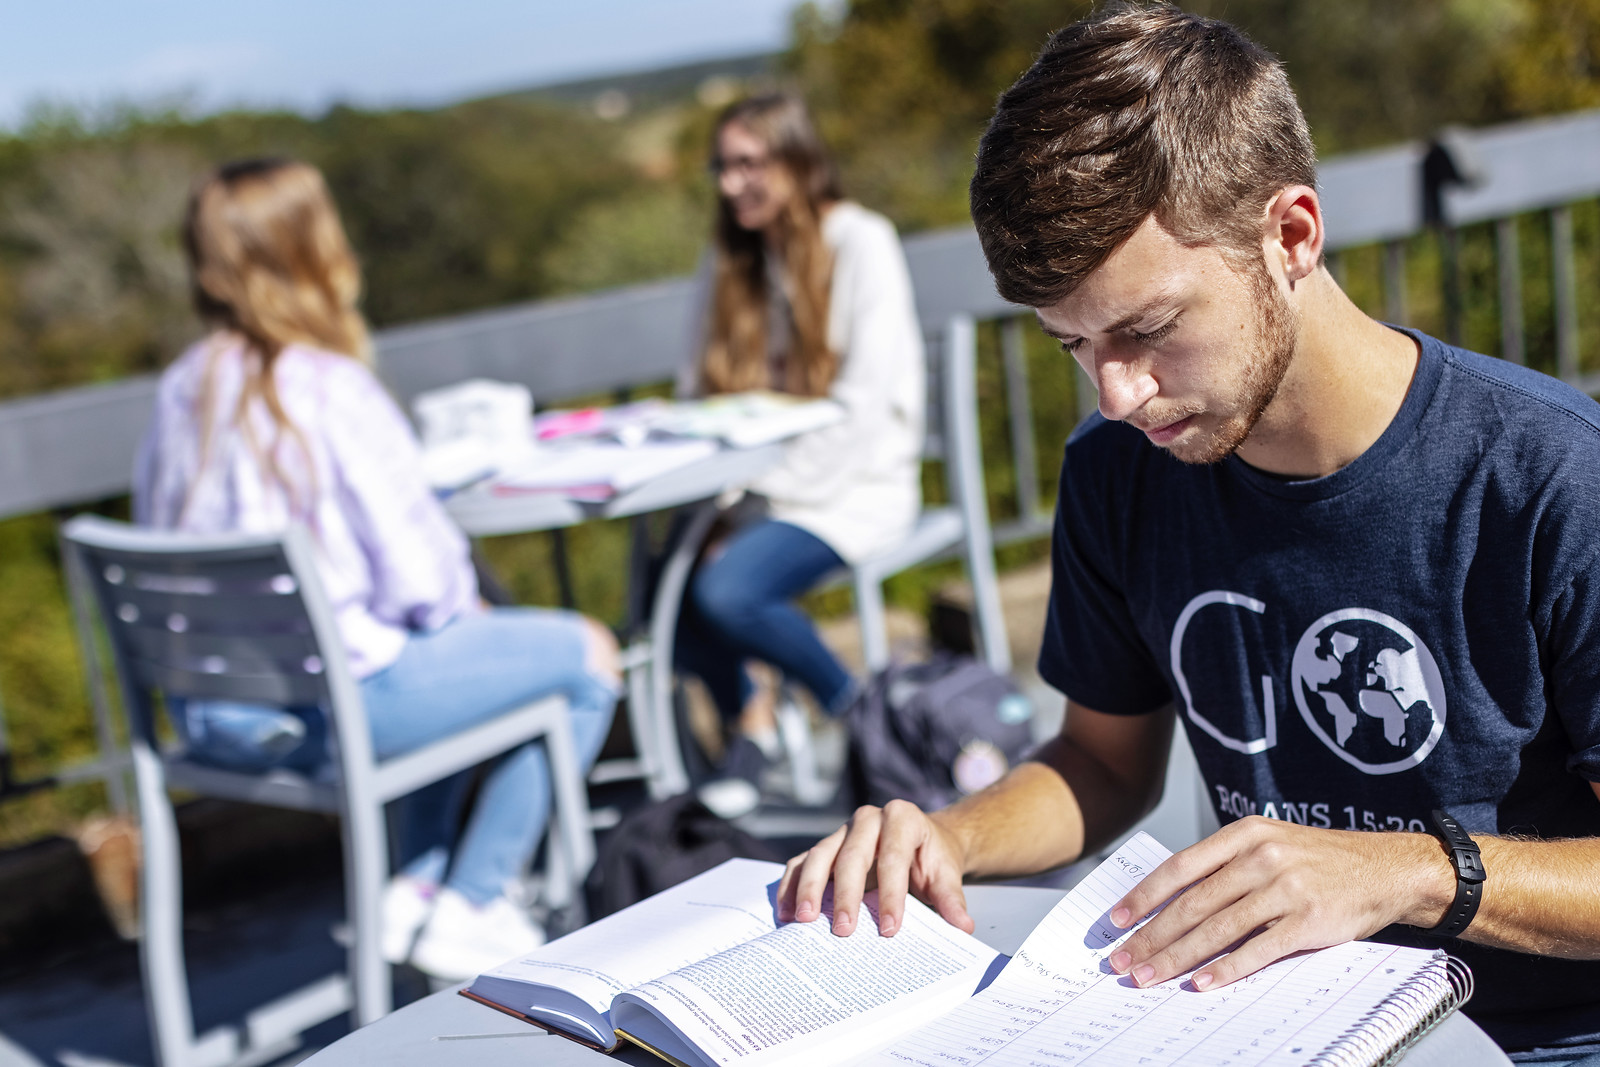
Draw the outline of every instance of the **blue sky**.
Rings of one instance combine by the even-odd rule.
[[[47,101],[93,107],[116,101],[153,102],[183,97],[202,110],[234,105],[287,106],[314,112],[336,100],[371,105],[440,103],[545,82],[782,47],[795,0],[470,0],[427,4],[395,0],[257,0],[253,3],[188,0],[55,0],[0,1],[0,127],[14,127],[32,103]]]

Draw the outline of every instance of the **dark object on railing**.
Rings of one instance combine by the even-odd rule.
[[[1459,244],[1457,231],[1446,216],[1444,194],[1447,187],[1474,188],[1486,181],[1487,169],[1465,130],[1448,126],[1437,132],[1421,162],[1423,221],[1437,233],[1441,244],[1441,265],[1447,340],[1454,345],[1462,344],[1462,318],[1463,310],[1459,262]]]
[[[12,751],[10,750],[4,722],[3,707],[0,707],[0,802],[27,795],[34,792],[54,787],[60,784],[56,776],[45,776],[28,780],[17,780]]]
[[[46,776],[25,780],[18,780],[15,775],[12,754],[8,749],[0,747],[0,801],[12,799],[57,786],[59,782],[55,776]],[[3,736],[0,736],[0,746],[4,745]]]

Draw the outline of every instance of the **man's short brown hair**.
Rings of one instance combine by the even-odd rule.
[[[1286,186],[1315,183],[1315,155],[1305,121],[1279,62],[1232,26],[1166,6],[1118,4],[1056,32],[1029,70],[1003,95],[980,145],[970,191],[972,214],[1000,295],[1033,308],[1052,305],[1073,291],[1152,213],[1166,230],[1185,244],[1212,244],[1259,259],[1263,213],[1270,198]]]

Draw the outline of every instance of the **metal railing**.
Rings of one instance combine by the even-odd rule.
[[[1518,242],[1518,216],[1542,212],[1548,221],[1557,374],[1585,391],[1600,391],[1600,374],[1583,372],[1579,350],[1579,305],[1572,204],[1600,197],[1600,110],[1473,131],[1448,131],[1430,144],[1415,143],[1327,160],[1319,169],[1331,267],[1342,275],[1345,252],[1367,246],[1381,246],[1383,316],[1407,324],[1407,247],[1430,231],[1439,243],[1446,338],[1461,336],[1463,309],[1458,243],[1463,228],[1487,223],[1494,228],[1501,355],[1525,362],[1524,270]],[[540,403],[606,393],[667,381],[690,356],[693,292],[687,279],[676,279],[583,296],[524,304],[384,330],[376,338],[382,376],[401,400],[465,377],[486,377],[526,384]],[[148,420],[156,381],[143,377],[0,403],[0,518],[81,506],[128,492],[131,458]],[[1029,377],[1031,316],[996,295],[973,230],[966,227],[911,236],[904,241],[921,316],[930,331],[958,314],[997,326],[993,348],[1004,387],[982,407],[984,420],[1006,419],[1015,508],[993,524],[996,545],[1037,537],[1049,530],[1049,505],[1040,492],[1040,470]],[[63,770],[61,780],[105,776],[109,765],[100,761]],[[0,789],[26,790],[14,780],[0,729]],[[1093,406],[1092,389],[1080,376],[1076,387],[1078,414]]]

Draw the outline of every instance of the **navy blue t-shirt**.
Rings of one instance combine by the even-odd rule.
[[[1444,807],[1474,833],[1567,837],[1600,835],[1600,804],[1590,786],[1600,770],[1600,404],[1548,376],[1414,334],[1422,353],[1407,397],[1388,429],[1361,457],[1331,476],[1303,481],[1277,479],[1233,457],[1212,465],[1185,465],[1154,446],[1135,428],[1094,417],[1073,433],[1065,452],[1053,547],[1053,591],[1039,670],[1045,680],[1084,706],[1112,714],[1145,714],[1173,703],[1223,823],[1252,814],[1337,829],[1427,831],[1430,810]],[[1600,1040],[1600,963],[1538,958],[1450,940],[1442,946],[1472,964],[1478,985],[1470,1014],[1507,1048]]]

